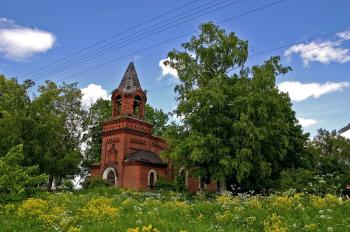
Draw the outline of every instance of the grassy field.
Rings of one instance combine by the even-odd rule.
[[[290,195],[284,194],[266,197],[245,195],[239,196],[224,195],[207,197],[203,195],[190,196],[172,192],[136,192],[105,188],[71,193],[48,193],[16,203],[4,204],[0,206],[0,231],[68,231],[72,232],[85,231],[107,231],[140,232],[174,231],[178,232],[203,231],[350,231],[350,201],[340,201],[336,196],[328,195],[321,197],[303,194],[294,194]]]

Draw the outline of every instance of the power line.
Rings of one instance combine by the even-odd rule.
[[[147,24],[154,21],[155,20],[161,18],[179,10],[195,3],[199,1],[200,0],[194,0],[190,2],[189,2],[169,11],[163,13],[150,19],[132,26],[124,30],[114,34],[106,38],[91,44],[90,45],[86,47],[76,51],[66,56],[56,60],[53,62],[43,66],[26,74],[22,75],[23,76],[27,76],[32,74],[46,67],[52,66],[52,65],[60,62],[61,61],[87,50],[95,46],[100,44],[117,37],[127,32],[136,28]]]
[[[61,79],[59,79],[60,81],[65,80],[70,78],[87,72],[102,67],[118,60],[126,58],[132,56],[150,49],[161,45],[175,40],[180,38],[194,33],[198,31],[196,30],[195,30],[172,38],[161,42],[142,49],[133,52],[123,56],[119,57],[113,59],[103,63],[84,70],[65,77]],[[238,15],[231,17],[221,21],[219,22],[226,22],[230,20],[236,19],[243,16],[254,13],[261,10],[281,3],[287,0],[279,0],[262,6],[242,13]]]
[[[251,56],[257,56],[268,53],[274,51],[290,47],[297,44],[304,42],[304,43],[307,42],[312,41],[316,39],[327,37],[333,35],[342,31],[344,30],[339,30],[337,31],[336,31],[324,34],[317,36],[315,36],[306,40],[304,40],[296,42],[291,43],[281,46],[266,50],[258,52],[259,53],[255,53]]]
[[[303,54],[308,53],[308,52],[320,49],[338,44],[338,43],[346,40],[342,39],[341,40],[335,41],[335,42],[324,45],[319,46],[314,48],[306,49],[303,50],[298,52],[298,53]],[[153,92],[168,88],[169,87],[173,87],[171,86],[175,87],[177,85],[175,84],[168,84],[170,85],[166,85],[158,88],[148,90],[149,92]],[[237,67],[233,69],[233,70],[238,68]],[[274,50],[276,49],[272,49],[270,50]],[[254,64],[253,66],[255,66]]]
[[[214,4],[203,9],[197,10],[194,14],[200,13],[205,10],[215,7],[214,9],[208,11],[196,16],[192,16],[193,12],[190,14],[184,17],[185,19],[177,23],[177,19],[172,21],[170,25],[166,21],[162,21],[164,25],[156,27],[149,31],[144,32],[145,30],[153,27],[158,25],[153,25],[144,29],[140,31],[136,32],[135,38],[128,36],[122,38],[114,42],[112,42],[100,48],[94,50],[92,54],[88,54],[78,57],[78,60],[72,59],[61,64],[61,66],[55,67],[37,74],[40,77],[46,75],[54,75],[61,72],[65,71],[80,64],[91,60],[121,48],[126,47],[126,46],[139,41],[143,39],[148,38],[169,29],[187,22],[194,19],[213,12],[243,1],[244,0],[239,0],[227,4],[222,6],[216,7],[219,5],[218,4]],[[230,0],[225,0],[219,4],[229,1]],[[186,19],[189,15],[193,17],[191,17]],[[138,37],[139,35],[143,35],[139,38]],[[121,43],[115,43],[119,41]],[[38,80],[43,79],[42,77]],[[172,18],[169,19],[172,20]]]

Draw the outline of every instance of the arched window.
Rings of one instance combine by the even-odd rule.
[[[134,113],[135,115],[139,114],[140,110],[141,98],[140,96],[135,96],[134,101],[134,106],[133,104],[134,109]]]
[[[121,113],[122,109],[122,99],[120,95],[119,94],[116,98],[117,110],[117,115],[121,115],[122,111]]]
[[[148,176],[148,184],[149,188],[154,188],[157,180],[157,176],[156,171],[152,169],[152,170],[149,171]]]
[[[106,169],[105,170],[103,174],[103,180],[107,181],[109,183],[114,186],[117,186],[117,176],[115,170],[111,167],[110,167]]]

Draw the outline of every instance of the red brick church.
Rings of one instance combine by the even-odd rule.
[[[128,66],[126,71],[117,89],[114,90],[111,97],[112,103],[112,115],[111,119],[103,123],[101,159],[100,163],[91,167],[91,176],[99,176],[114,186],[139,190],[146,190],[154,187],[157,181],[157,178],[162,177],[172,181],[175,172],[169,162],[161,159],[159,155],[162,150],[166,149],[167,145],[164,139],[152,135],[152,131],[153,125],[144,121],[145,109],[147,98],[145,93],[142,89],[133,63],[131,62]],[[192,192],[198,191],[201,187],[197,178],[188,178],[188,172],[180,169],[179,174],[183,175],[187,188]],[[215,185],[208,187],[208,189],[215,189]]]

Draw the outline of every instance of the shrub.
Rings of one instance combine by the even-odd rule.
[[[298,192],[305,192],[314,194],[319,195],[323,195],[327,193],[331,193],[337,195],[338,195],[347,180],[346,176],[337,174],[335,173],[331,173],[323,175],[318,174],[316,171],[303,169],[291,169],[282,171],[281,176],[280,182],[280,186],[282,191],[286,191],[290,189],[294,189]]]
[[[0,202],[17,201],[23,199],[32,195],[41,189],[38,187],[45,183],[47,179],[47,176],[42,174],[41,175],[37,174],[38,166],[25,167],[21,165],[24,158],[22,145],[19,145],[12,148],[4,157],[0,158]]]
[[[86,179],[85,180],[82,184],[83,189],[90,189],[104,187],[111,187],[111,185],[99,177],[91,177]]]

